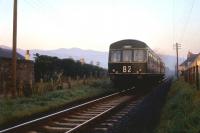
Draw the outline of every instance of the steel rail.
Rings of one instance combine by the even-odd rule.
[[[66,113],[79,108],[83,107],[96,102],[103,100],[107,98],[109,98],[119,94],[124,93],[128,91],[132,90],[136,87],[132,87],[132,88],[126,90],[122,90],[122,91],[111,94],[97,99],[81,104],[70,108],[65,109],[61,111],[58,111],[58,112],[47,115],[40,118],[35,119],[30,121],[19,124],[12,127],[1,130],[0,129],[0,133],[3,133],[8,132],[15,129],[22,127],[27,126],[34,123],[39,122],[39,121],[47,119],[54,116],[59,115],[63,113]]]

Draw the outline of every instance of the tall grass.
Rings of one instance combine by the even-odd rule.
[[[50,109],[57,108],[73,101],[79,100],[80,99],[92,97],[106,93],[113,91],[114,90],[110,87],[110,83],[108,79],[103,79],[105,80],[98,80],[90,82],[90,84],[84,85],[75,86],[70,89],[66,89],[51,91],[45,93],[41,95],[33,95],[30,97],[21,97],[14,99],[1,99],[0,102],[0,125],[4,124],[21,119],[22,118],[30,116],[34,114],[44,112],[49,110]]]
[[[170,92],[169,92],[165,107],[164,107],[162,111],[160,123],[157,128],[156,127],[155,133],[199,133],[200,131],[200,91],[199,91],[193,86],[183,81],[175,81],[172,85]]]
[[[32,90],[31,91],[27,91],[27,93],[31,93],[29,94],[25,94],[25,96],[30,96],[31,94],[33,95],[41,95],[47,92],[56,90],[61,89],[67,89],[76,88],[77,86],[86,85],[93,85],[97,84],[99,85],[95,87],[100,87],[102,85],[107,85],[107,83],[105,83],[110,81],[106,79],[108,78],[101,78],[97,79],[93,78],[86,78],[86,79],[70,80],[68,82],[66,81],[57,82],[52,80],[53,81],[45,82],[39,82],[35,83],[35,84]],[[26,87],[25,90],[27,90]],[[98,83],[100,82],[101,84]]]

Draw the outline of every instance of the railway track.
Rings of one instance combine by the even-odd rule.
[[[130,108],[131,107],[135,104],[134,101],[138,97],[133,95],[129,95],[132,91],[133,93],[134,88],[127,90],[109,95],[89,102],[80,105],[67,109],[63,110],[53,114],[45,116],[41,118],[37,119],[9,128],[0,131],[0,133],[54,133],[64,133],[81,132],[85,131],[89,129],[98,130],[105,129],[105,127],[103,128],[97,126],[96,128],[90,128],[92,127],[96,127],[93,125],[99,125],[96,123],[99,123],[107,117],[112,115],[119,118],[126,114],[129,111],[126,108]],[[128,104],[129,102],[130,104],[125,108],[125,110],[118,114],[117,116],[113,115],[116,111]],[[106,122],[100,125],[112,125],[112,120]]]
[[[144,99],[142,98],[138,98],[140,99],[136,99],[132,101],[131,101],[125,106],[119,110],[115,112],[115,113],[103,120],[101,122],[90,128],[89,129],[88,131],[84,132],[85,133],[112,133],[119,128],[122,121],[125,117],[129,117],[127,115],[131,112],[133,108],[137,107],[137,105]]]
[[[156,120],[155,119],[157,118],[155,114],[151,112],[156,112],[157,115],[157,109],[160,107],[159,102],[155,102],[157,101],[162,101],[164,96],[168,95],[167,94],[167,89],[170,85],[171,79],[165,78],[156,88],[152,87],[152,90],[149,92],[142,92],[142,94],[137,98],[131,101],[125,106],[102,121],[89,129],[88,131],[84,132],[85,133],[112,133],[131,132],[129,129],[134,129],[133,132],[139,132],[143,131],[146,127],[145,128],[146,121],[151,122],[147,124],[149,125],[153,125]],[[130,128],[129,122],[132,123]],[[152,119],[152,115],[154,115],[154,119]],[[148,131],[148,127],[147,125],[147,130],[145,131]],[[153,128],[149,128],[150,131]],[[139,125],[137,124],[140,123]]]

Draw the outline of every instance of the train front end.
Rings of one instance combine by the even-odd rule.
[[[138,84],[143,78],[144,80],[144,76],[147,72],[147,49],[146,45],[137,41],[132,41],[126,40],[128,41],[123,41],[112,44],[110,47],[109,55],[108,70],[111,81],[113,82],[115,86],[119,87],[122,86],[122,87],[127,86],[132,86]]]

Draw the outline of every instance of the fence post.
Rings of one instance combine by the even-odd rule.
[[[86,75],[84,73],[83,78],[83,84],[86,85],[87,84],[86,81],[87,83],[86,79]]]
[[[199,90],[199,72],[198,68],[199,68],[197,64],[196,66],[196,82],[197,90]]]
[[[24,95],[24,89],[28,89],[26,88],[24,88],[23,84],[24,86],[24,82],[21,80],[19,81],[18,90],[18,96],[20,96],[20,97]]]
[[[196,77],[195,73],[196,75],[195,70],[195,65],[193,68],[193,83],[195,83],[195,75]]]
[[[190,73],[190,67],[188,70],[188,83],[190,83],[191,82],[190,77],[191,73],[190,75],[191,71]]]
[[[72,87],[71,82],[71,77],[69,75],[67,78],[68,88],[71,88]]]

